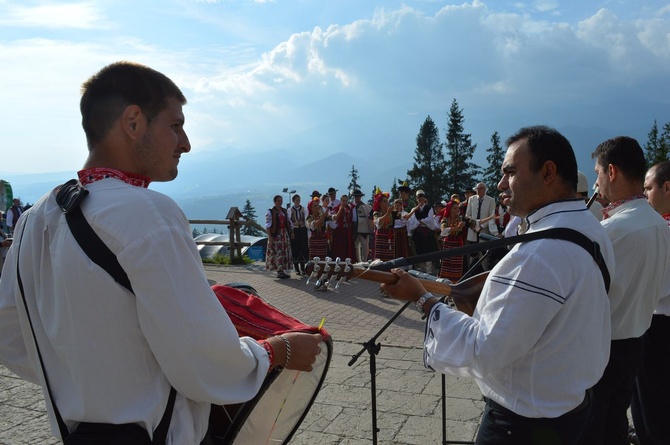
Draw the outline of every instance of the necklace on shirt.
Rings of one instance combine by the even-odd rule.
[[[645,195],[640,194],[636,194],[609,204],[609,205],[602,210],[603,215],[603,219],[606,219],[610,217],[609,212],[614,209],[627,202],[637,199],[646,199]]]
[[[130,185],[140,187],[147,188],[152,180],[148,177],[133,173],[124,172],[116,169],[101,167],[96,167],[82,170],[78,172],[79,179],[82,185],[87,185],[100,180],[108,178],[113,178],[118,179]]]

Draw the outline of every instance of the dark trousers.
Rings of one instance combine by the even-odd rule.
[[[670,398],[670,316],[660,315],[654,315],[649,329],[642,338],[643,346],[643,354],[642,365],[637,377],[631,405],[631,409],[634,425],[638,436],[643,445],[665,445],[670,444],[670,430],[668,426],[670,409],[668,405]]]
[[[556,418],[529,418],[521,416],[503,407],[490,399],[486,399],[486,404],[476,440],[474,445],[578,445],[589,421],[592,413],[592,400],[591,391],[588,390],[584,401],[580,406],[569,412]]]
[[[629,339],[612,341],[609,362],[600,380],[594,387],[594,414],[593,419],[587,431],[583,445],[630,445],[627,438],[628,432],[628,425],[627,410],[631,401],[635,379],[641,364],[642,352],[642,337]]]

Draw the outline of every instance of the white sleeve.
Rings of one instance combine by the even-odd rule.
[[[551,298],[555,295],[566,295],[568,285],[554,271],[554,267],[538,256],[521,255],[516,250],[508,253],[515,258],[506,258],[504,266],[495,270],[495,276],[489,275],[472,318],[443,304],[436,304],[429,315],[424,345],[426,365],[440,372],[448,372],[455,375],[480,378],[503,367],[525,355],[536,343],[545,330],[548,323],[561,308],[561,304]],[[545,291],[550,297],[537,294]]]

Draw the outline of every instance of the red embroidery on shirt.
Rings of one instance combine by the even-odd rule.
[[[637,194],[620,200],[612,203],[603,209],[602,210],[603,215],[603,219],[606,219],[610,217],[609,212],[614,209],[627,202],[637,199],[647,199],[643,194]]]
[[[110,168],[99,167],[97,168],[91,168],[82,170],[78,172],[79,179],[82,185],[87,185],[100,180],[108,178],[113,178],[118,179],[130,185],[140,187],[147,188],[151,182],[150,178],[139,174],[129,173]]]

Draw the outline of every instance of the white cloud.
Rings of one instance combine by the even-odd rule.
[[[5,26],[22,27],[30,27],[60,29],[70,28],[75,29],[90,29],[108,26],[100,9],[92,2],[79,2],[81,3],[57,4],[45,4],[34,6],[6,5],[0,15],[0,24]]]

